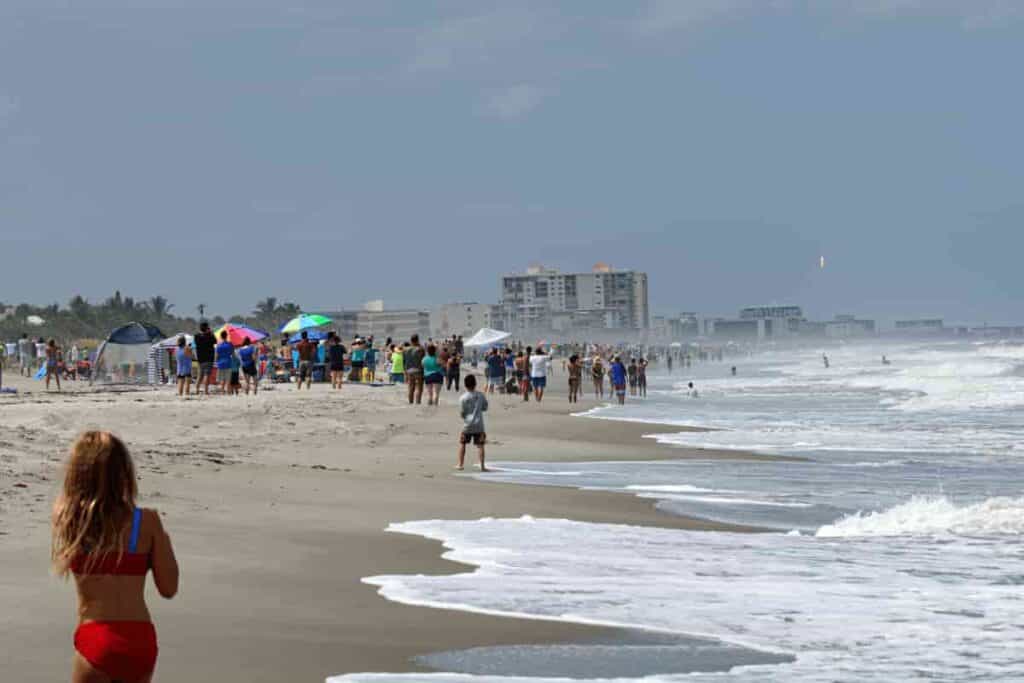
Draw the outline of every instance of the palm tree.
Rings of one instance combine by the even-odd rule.
[[[261,301],[257,302],[256,307],[253,314],[260,318],[270,318],[278,311],[277,298],[275,297],[269,297]]]
[[[170,304],[166,298],[158,295],[151,298],[148,303],[148,307],[154,317],[158,320],[162,319],[169,314],[170,310],[173,308],[173,304]]]

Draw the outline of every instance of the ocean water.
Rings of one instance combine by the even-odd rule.
[[[707,427],[717,431],[657,435],[664,443],[801,456],[803,461],[690,460],[647,463],[496,463],[495,479],[532,484],[603,489],[652,499],[664,512],[771,529],[761,534],[678,531],[533,518],[410,522],[391,530],[442,540],[452,558],[477,566],[475,572],[451,576],[385,576],[368,578],[387,598],[402,602],[502,614],[610,625],[689,638],[666,667],[651,667],[661,654],[643,643],[602,644],[620,654],[603,675],[582,664],[602,661],[599,650],[452,653],[429,664],[455,673],[345,677],[338,681],[497,681],[496,670],[510,675],[503,680],[791,681],[1024,680],[1024,347],[997,344],[905,345],[898,347],[850,347],[829,351],[830,369],[816,352],[767,354],[738,362],[703,366],[673,377],[653,374],[649,399],[591,410],[583,419],[622,419]],[[692,379],[700,395],[691,399],[682,387]],[[723,666],[702,668],[698,663],[710,656]]]

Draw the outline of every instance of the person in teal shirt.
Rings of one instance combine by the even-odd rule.
[[[428,405],[438,405],[442,387],[444,382],[445,372],[443,367],[437,357],[437,350],[435,345],[432,344],[427,347],[426,354],[422,362],[424,381],[426,389],[428,401]]]

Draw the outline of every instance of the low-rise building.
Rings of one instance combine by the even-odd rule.
[[[876,326],[875,321],[858,319],[852,315],[837,315],[834,320],[825,323],[825,336],[834,339],[839,339],[860,338],[876,335]]]
[[[471,336],[483,327],[495,328],[495,305],[473,302],[443,304],[431,314],[431,327],[433,336],[439,338],[449,337],[453,335]]]

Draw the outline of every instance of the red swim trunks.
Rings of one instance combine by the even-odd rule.
[[[80,624],[74,635],[75,650],[94,667],[112,679],[132,683],[143,680],[154,671],[158,651],[156,633],[152,623],[137,621],[97,621]]]

